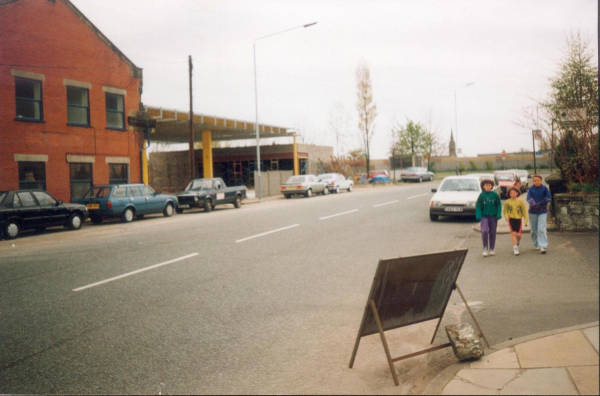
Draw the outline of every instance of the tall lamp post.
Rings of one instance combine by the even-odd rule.
[[[261,167],[260,150],[260,134],[259,129],[258,106],[257,79],[256,54],[256,42],[263,39],[276,35],[281,34],[293,30],[301,28],[306,28],[311,26],[316,25],[316,22],[311,23],[284,30],[279,32],[274,33],[255,39],[253,44],[254,54],[254,69],[255,91],[255,99],[256,121],[255,126],[256,138],[257,176],[257,180],[255,184],[255,189],[257,193],[257,197],[259,200],[262,199]]]
[[[456,137],[455,141],[456,145],[456,174],[459,175],[459,169],[458,154],[459,150],[458,137],[457,114],[457,89],[459,88],[455,88],[454,92],[455,100],[455,125]],[[474,84],[474,82],[473,82],[463,85],[466,86],[470,86]]]

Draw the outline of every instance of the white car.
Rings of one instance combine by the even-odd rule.
[[[480,180],[484,180],[485,179],[494,181],[494,185],[492,190],[496,192],[500,195],[500,190],[499,183],[496,177],[493,173],[471,173],[467,175],[470,176],[476,176],[480,178]]]
[[[336,173],[325,173],[317,176],[318,180],[326,183],[329,192],[338,193],[342,190],[347,190],[348,192],[352,192],[354,182],[350,179],[346,179],[342,174]]]
[[[316,176],[312,175],[299,175],[297,176],[293,176],[288,179],[285,184],[281,185],[280,190],[286,199],[292,198],[290,196],[300,194],[305,196],[306,198],[310,198],[314,194],[319,193],[326,196],[329,192],[325,183],[318,180]]]
[[[529,188],[529,174],[527,170],[514,170],[512,171],[516,172],[521,182],[521,189],[520,187],[521,192],[527,192]]]
[[[430,217],[431,221],[437,221],[440,216],[465,217],[475,217],[475,209],[477,200],[482,190],[480,185],[481,181],[481,177],[468,175],[463,176],[449,176],[444,179],[438,189],[430,190],[435,193],[430,202]]]

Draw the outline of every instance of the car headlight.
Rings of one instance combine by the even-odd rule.
[[[467,202],[466,206],[469,207],[475,207],[476,205],[476,201],[470,201],[472,202]]]
[[[199,202],[197,201],[199,200],[197,196],[195,196],[194,199],[195,202]]]
[[[431,204],[429,204],[433,207],[439,207],[443,205],[441,201],[431,201]]]

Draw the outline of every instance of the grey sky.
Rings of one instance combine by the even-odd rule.
[[[432,113],[441,139],[446,142],[455,126],[454,90],[457,89],[458,141],[464,155],[531,149],[531,132],[514,124],[520,117],[522,107],[536,105],[532,98],[541,98],[549,92],[548,78],[555,75],[566,35],[579,30],[597,51],[598,0],[434,1],[418,0],[382,1],[284,0],[222,1],[198,0],[71,0],[102,32],[138,66],[144,69],[144,91],[142,99],[145,104],[186,111],[189,107],[187,59],[190,54],[194,62],[194,112],[250,121],[255,119],[253,52],[253,39],[315,21],[317,25],[284,33],[257,42],[259,123],[299,129],[309,143],[335,145],[327,123],[333,104],[341,104],[350,118],[346,150],[359,147],[355,105],[356,95],[355,68],[364,59],[371,69],[374,100],[378,108],[371,158],[388,158],[391,138],[391,127],[408,119],[424,123]]]

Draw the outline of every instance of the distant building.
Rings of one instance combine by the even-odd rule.
[[[79,196],[93,185],[122,182],[141,182],[141,153],[143,136],[128,125],[127,116],[139,110],[142,87],[142,70],[135,65],[68,0],[0,0],[0,158],[0,190],[23,188],[38,188],[46,190],[64,201]]]

